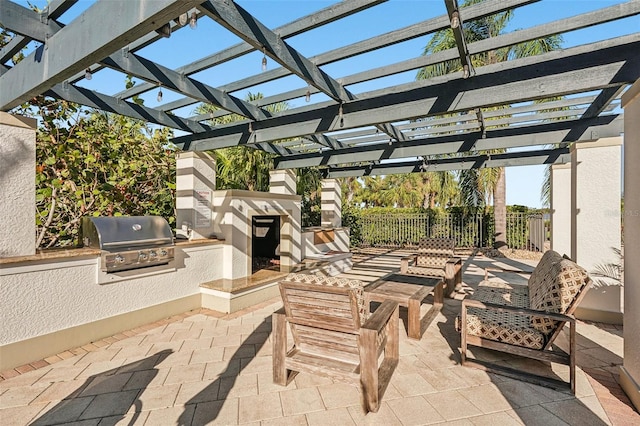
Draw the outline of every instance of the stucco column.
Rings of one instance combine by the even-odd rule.
[[[572,226],[571,257],[592,275],[598,266],[619,262],[614,249],[620,249],[621,245],[621,150],[622,137],[602,138],[598,141],[573,144],[571,151],[572,199],[571,206],[573,215]],[[582,319],[619,324],[622,323],[623,294],[620,285],[591,287],[576,311],[576,316]]]
[[[0,112],[0,251],[0,257],[7,257],[29,255],[35,254],[36,245],[35,215],[36,213],[35,204],[36,129],[37,123],[35,119]]]
[[[321,225],[324,227],[329,227],[338,228],[342,226],[341,217],[341,188],[339,182],[335,179],[323,179],[321,185]]]
[[[571,163],[565,164],[555,164],[551,166],[551,249],[561,254],[571,255],[571,224],[572,220],[571,203]]]
[[[177,234],[185,236],[192,240],[212,237],[214,232],[214,224],[212,219],[213,195],[216,188],[215,169],[216,165],[214,157],[210,153],[186,151],[178,153],[176,165],[176,222]]]
[[[640,308],[640,242],[640,173],[640,169],[637,165],[640,160],[640,79],[622,96],[622,105],[624,109],[624,192],[625,198],[624,219],[624,256],[625,260],[624,265],[624,328],[623,333],[624,341],[623,364],[620,375],[620,384],[636,408],[640,412]]]
[[[297,185],[296,174],[294,170],[286,169],[288,170],[270,170],[270,179],[269,192],[273,193],[291,195],[296,195],[297,191]]]

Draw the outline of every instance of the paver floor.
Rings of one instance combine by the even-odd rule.
[[[356,387],[309,374],[300,374],[286,387],[273,385],[271,365],[271,315],[282,303],[276,299],[231,315],[204,310],[191,312],[139,328],[0,374],[0,425],[38,425],[61,424],[88,425],[203,425],[207,424],[294,425],[416,425],[441,423],[461,425],[625,425],[640,424],[640,417],[617,384],[617,367],[622,361],[622,328],[579,322],[578,327],[578,375],[576,395],[530,384],[459,365],[459,337],[453,326],[464,293],[455,299],[447,299],[443,310],[419,341],[406,339],[406,328],[401,327],[400,360],[378,413],[363,413],[360,390]],[[402,251],[370,250],[354,255],[354,269],[343,276],[370,281],[399,268]],[[470,256],[465,260],[464,291],[472,289],[482,278],[484,267],[496,262],[480,256]],[[506,259],[502,262],[517,267],[534,263]],[[560,365],[558,375],[566,374]]]

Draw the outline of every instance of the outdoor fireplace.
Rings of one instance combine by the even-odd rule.
[[[261,269],[279,270],[280,262],[280,216],[255,216],[251,218],[252,232],[251,244],[252,262],[252,275]]]

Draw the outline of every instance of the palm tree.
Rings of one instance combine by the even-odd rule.
[[[365,176],[363,179],[363,184],[364,188],[359,197],[361,202],[367,207],[378,207],[384,205],[381,194],[381,192],[384,188],[385,183],[384,181],[384,177],[378,176]]]
[[[495,247],[506,246],[506,182],[504,168],[498,168],[497,171],[465,171],[459,175],[461,187],[469,189],[473,187],[475,183],[482,184],[490,183],[494,208],[495,228]],[[562,43],[562,36],[551,36],[531,41],[508,47],[476,54],[471,57],[471,61],[474,68],[524,57],[537,55],[560,48]],[[471,43],[497,36],[505,31],[506,26],[513,16],[513,9],[504,12],[464,23],[464,34],[467,42]],[[456,42],[451,29],[446,29],[435,33],[424,49],[423,56],[456,47]],[[462,70],[460,60],[451,60],[419,69],[416,79],[426,79]],[[479,195],[484,192],[483,188],[476,186],[476,190],[463,195],[468,199],[480,200]],[[482,0],[465,0],[462,7],[481,2]],[[463,182],[469,178],[471,182]]]
[[[216,150],[216,186],[221,189],[244,189],[254,191],[267,191],[269,184],[269,172],[273,165],[272,155],[260,150],[244,146],[238,146]],[[229,114],[208,121],[210,125],[217,125],[246,120],[246,118],[236,114]],[[289,105],[286,101],[265,106],[265,110],[275,113],[288,109]],[[201,104],[194,110],[198,114],[205,114],[217,111],[218,107],[208,104]],[[263,94],[259,92],[255,94],[249,92],[245,98],[249,103],[263,98]]]
[[[356,177],[347,177],[340,180],[341,187],[341,191],[343,195],[343,201],[347,204],[351,205],[355,202],[357,194],[361,192],[363,187],[361,181]]]
[[[384,180],[384,187],[380,192],[383,204],[389,206],[393,206],[401,208],[416,207],[422,203],[422,196],[419,189],[419,178],[414,174],[408,175],[394,175],[386,176]]]

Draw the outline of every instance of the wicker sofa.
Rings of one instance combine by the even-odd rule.
[[[476,292],[470,297],[463,300],[459,327],[461,331],[461,356],[462,364],[466,364],[530,381],[536,383],[555,387],[566,382],[553,378],[539,376],[473,359],[467,359],[467,346],[478,346],[549,362],[561,363],[570,366],[569,386],[575,394],[575,319],[573,313],[590,286],[591,280],[586,271],[574,262],[553,251],[547,251],[531,274],[526,286],[491,281],[486,279],[480,283]],[[563,328],[565,323],[569,323],[569,349],[567,353],[551,345]],[[527,272],[511,270],[510,272],[525,273]]]

